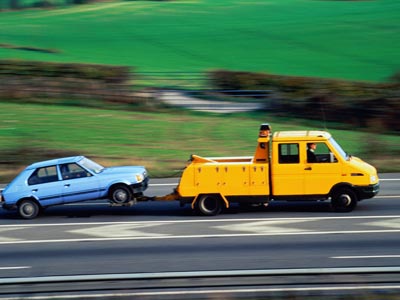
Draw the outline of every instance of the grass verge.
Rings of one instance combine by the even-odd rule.
[[[13,177],[26,165],[39,160],[72,155],[85,155],[107,166],[130,164],[146,166],[153,177],[179,176],[191,153],[206,156],[231,156],[252,155],[255,148],[259,125],[265,122],[271,123],[273,130],[316,129],[328,129],[347,152],[374,164],[380,172],[399,171],[400,136],[364,132],[355,128],[351,130],[340,129],[340,124],[320,124],[319,122],[270,116],[266,113],[254,113],[222,115],[184,111],[158,112],[138,112],[65,106],[53,106],[33,104],[22,104],[0,103],[0,182],[5,182]]]

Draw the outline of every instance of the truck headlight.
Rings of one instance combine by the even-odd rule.
[[[135,175],[136,177],[137,182],[142,182],[144,180],[144,176],[141,174],[137,174]]]

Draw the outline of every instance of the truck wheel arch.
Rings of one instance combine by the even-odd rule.
[[[228,201],[223,195],[219,194],[200,194],[195,197],[195,198],[192,203],[192,209],[194,209],[201,214],[207,216],[214,216],[219,214],[222,210],[222,209],[224,205],[227,209],[229,207],[229,203]]]

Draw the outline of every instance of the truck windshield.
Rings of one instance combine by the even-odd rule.
[[[97,174],[103,171],[104,167],[89,159],[85,158],[84,158],[78,163],[87,169],[91,171],[96,174]]]
[[[348,159],[348,155],[347,154],[337,142],[332,138],[329,139],[330,143],[335,149],[343,159],[347,160]]]

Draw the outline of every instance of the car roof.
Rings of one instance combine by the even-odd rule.
[[[38,162],[34,163],[30,165],[26,168],[27,170],[32,169],[60,164],[68,163],[72,163],[77,162],[84,158],[84,156],[73,156],[71,157],[59,158],[55,159]]]

